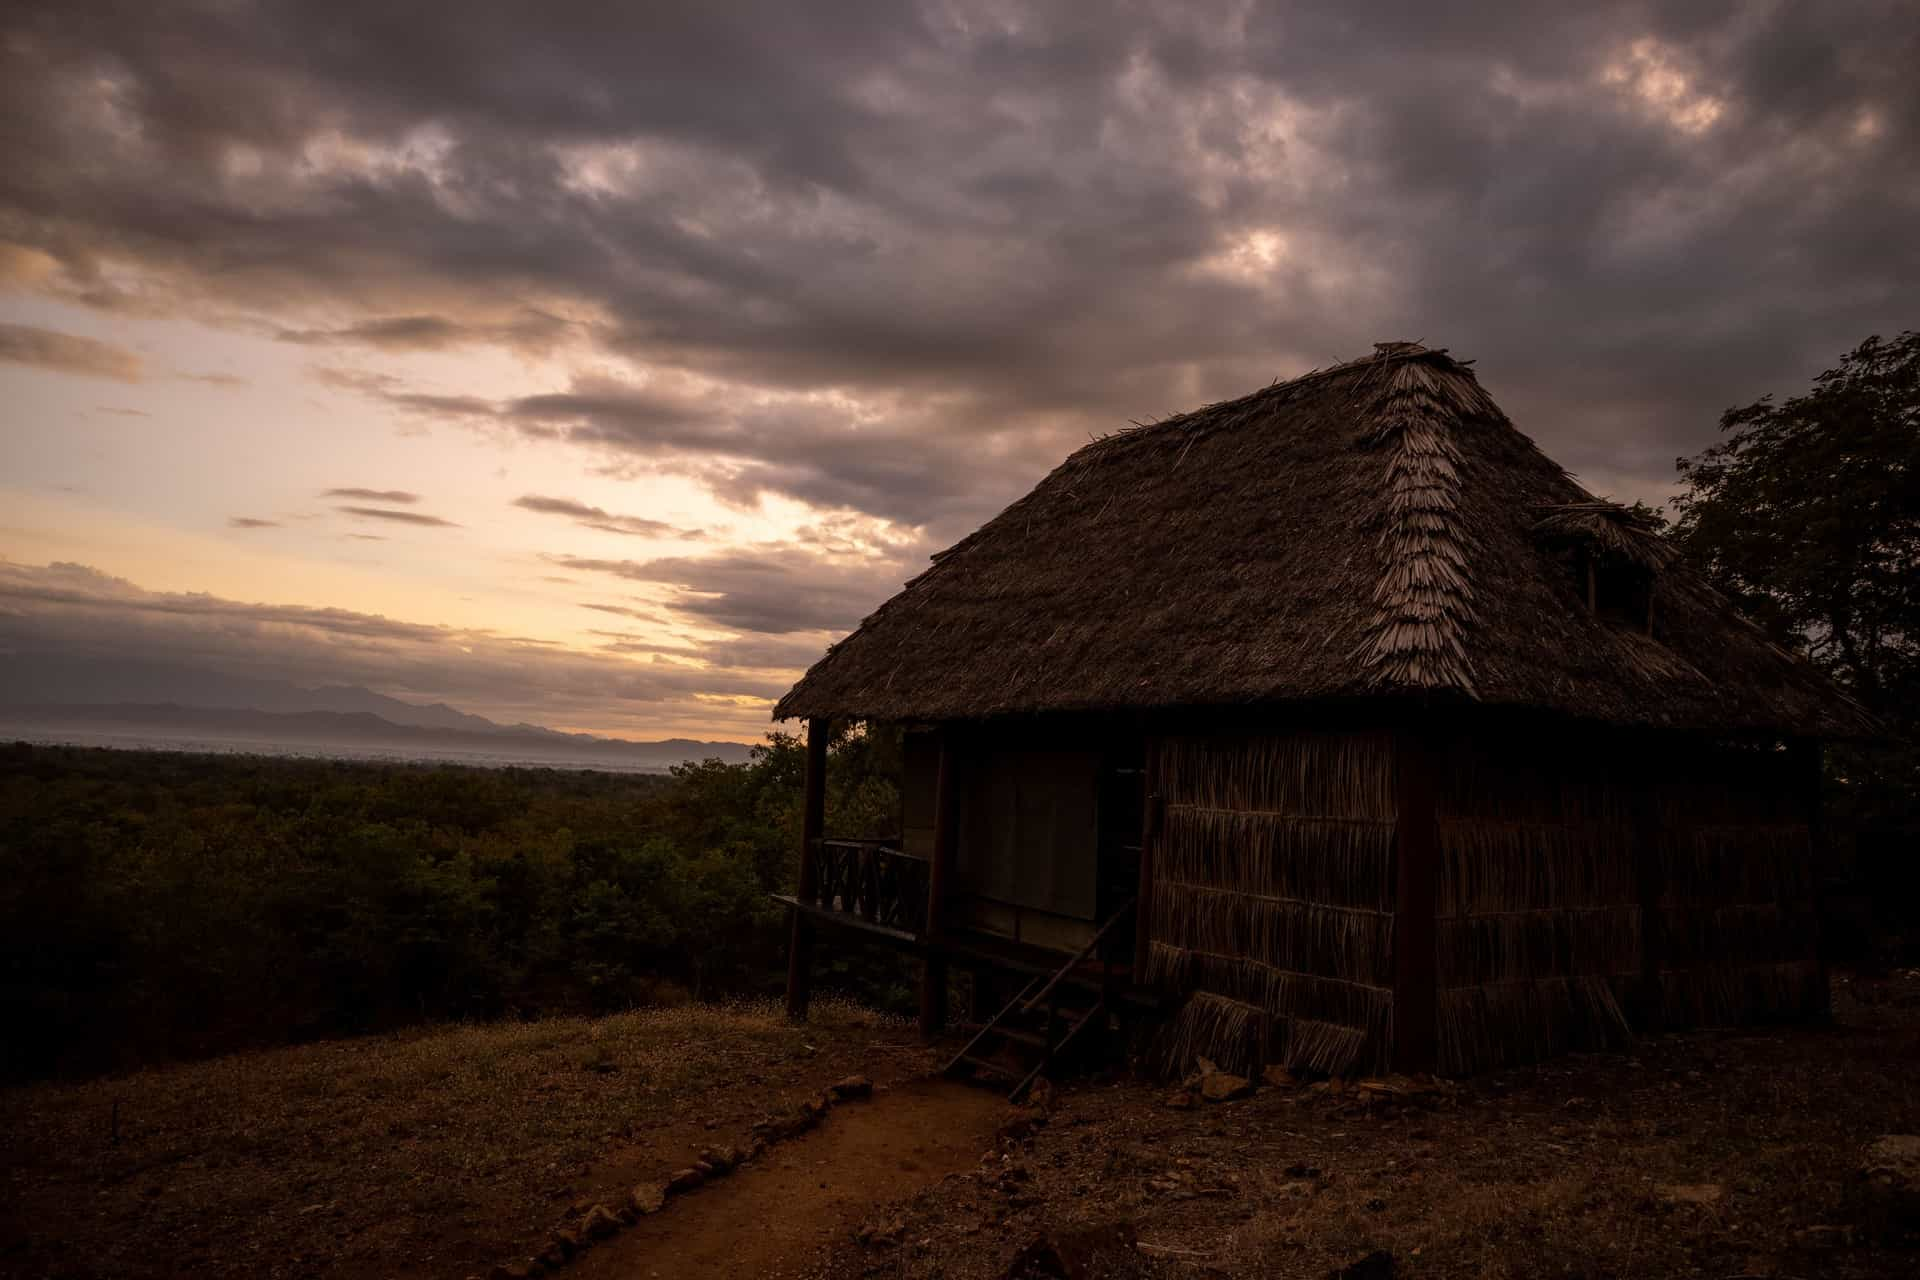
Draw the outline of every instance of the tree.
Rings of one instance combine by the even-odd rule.
[[[1856,780],[1890,792],[1883,798],[1911,807],[1920,791],[1920,758],[1909,748],[1920,733],[1920,333],[1907,330],[1891,341],[1870,337],[1815,380],[1809,392],[1777,403],[1769,396],[1723,414],[1720,425],[1727,438],[1677,466],[1686,490],[1676,501],[1675,538],[1717,586],[1782,643],[1799,648],[1907,742],[1908,750],[1855,763],[1873,776]]]

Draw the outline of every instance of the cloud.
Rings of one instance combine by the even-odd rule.
[[[26,325],[0,323],[0,361],[71,374],[134,382],[141,380],[143,364],[138,356],[121,348],[94,339]]]
[[[621,560],[555,555],[546,558],[560,567],[670,588],[675,593],[666,608],[700,624],[740,632],[785,635],[798,632],[844,633],[902,586],[920,558],[916,549],[881,555],[829,555],[795,544],[762,544],[711,556]],[[609,612],[624,612],[616,607],[588,605]]]
[[[356,517],[419,526],[454,528],[460,527],[455,522],[423,513],[355,505],[341,505],[337,510]]]
[[[643,517],[610,514],[603,509],[581,503],[575,500],[528,495],[515,500],[513,506],[537,513],[567,517],[580,526],[596,530],[627,535],[660,538],[698,539],[703,535],[697,530],[682,530],[668,523]]]
[[[1883,0],[1761,7],[1623,3],[1559,10],[1550,23],[1509,0],[1463,16],[1416,5],[1143,3],[1097,12],[1013,1],[982,14],[936,5],[847,4],[826,15],[770,3],[657,14],[611,6],[542,25],[512,6],[474,6],[453,39],[429,9],[368,19],[364,4],[182,12],[167,5],[36,19],[33,4],[9,9],[3,107],[25,125],[0,144],[0,264],[21,286],[86,306],[261,315],[291,342],[398,352],[552,344],[613,375],[506,402],[360,380],[402,412],[512,425],[695,474],[743,502],[768,493],[958,529],[1030,482],[1086,433],[1192,406],[1399,337],[1422,337],[1479,359],[1496,391],[1556,456],[1651,487],[1669,478],[1671,456],[1709,441],[1720,407],[1803,381],[1866,332],[1901,328],[1920,274],[1920,88],[1908,72],[1920,11]]]
[[[395,504],[413,504],[421,501],[421,494],[399,490],[385,490],[351,487],[327,488],[321,493],[322,497],[357,499],[362,501]]]
[[[78,564],[25,565],[0,560],[0,653],[59,653],[72,658],[124,659],[193,665],[234,675],[290,680],[303,685],[355,684],[421,702],[443,701],[501,721],[593,726],[640,736],[658,736],[661,724],[721,724],[739,736],[757,736],[771,703],[796,674],[705,661],[665,666],[488,631],[421,624],[346,610],[242,602],[209,595],[155,592]]]
[[[236,529],[247,530],[282,527],[280,522],[252,517],[232,516],[227,521],[228,527]]]
[[[282,329],[275,335],[280,341],[305,345],[358,345],[393,351],[439,350],[467,345],[500,345],[528,351],[546,351],[559,342],[571,326],[559,317],[533,311],[524,311],[502,323],[472,323],[437,315],[410,315],[379,317],[332,328]]]

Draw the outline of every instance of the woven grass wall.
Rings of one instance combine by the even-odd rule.
[[[1192,995],[1156,1046],[1163,1068],[1177,1073],[1204,1055],[1230,1070],[1249,1072],[1268,1062],[1337,1074],[1384,1069],[1391,1051],[1394,872],[1394,806],[1391,742],[1384,734],[1303,733],[1285,736],[1174,738],[1160,744],[1153,787],[1165,798],[1149,915],[1149,982],[1170,993]]]
[[[1456,742],[1445,755],[1438,801],[1440,859],[1436,907],[1436,995],[1440,1070],[1455,1075],[1623,1043],[1631,1037],[1626,1011],[1643,976],[1632,783],[1615,777],[1608,757],[1573,746],[1510,737],[1499,741]]]
[[[1663,1026],[1732,1025],[1806,1017],[1825,1006],[1817,954],[1818,925],[1813,857],[1803,785],[1785,751],[1726,748],[1676,757],[1652,787],[1663,879],[1658,901],[1660,948],[1658,1015]]]

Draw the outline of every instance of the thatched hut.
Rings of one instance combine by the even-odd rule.
[[[1463,361],[1413,343],[1385,343],[1365,357],[1085,445],[1010,508],[947,551],[822,658],[778,705],[776,717],[808,717],[818,761],[828,718],[897,723],[908,729],[901,839],[878,847],[820,840],[818,782],[811,787],[790,996],[803,1011],[813,928],[826,921],[889,936],[925,957],[924,1017],[939,1023],[949,960],[985,970],[998,961],[1089,985],[1096,966],[1107,1005],[1133,992],[1162,1001],[1165,1050],[1247,1067],[1269,1061],[1337,1073],[1393,1067],[1459,1073],[1622,1041],[1635,1029],[1812,1016],[1825,1008],[1813,855],[1820,739],[1870,734],[1871,721],[1812,669],[1743,619],[1632,512],[1589,495],[1511,424]]]

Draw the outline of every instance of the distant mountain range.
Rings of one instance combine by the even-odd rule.
[[[84,659],[60,655],[21,654],[0,657],[0,727],[140,728],[159,733],[236,735],[286,745],[384,746],[425,751],[435,744],[475,751],[616,760],[628,766],[663,767],[687,760],[717,758],[732,764],[747,760],[748,744],[689,740],[634,741],[563,732],[531,724],[503,725],[441,703],[415,704],[353,685],[305,688],[291,682],[240,677],[159,661]]]

